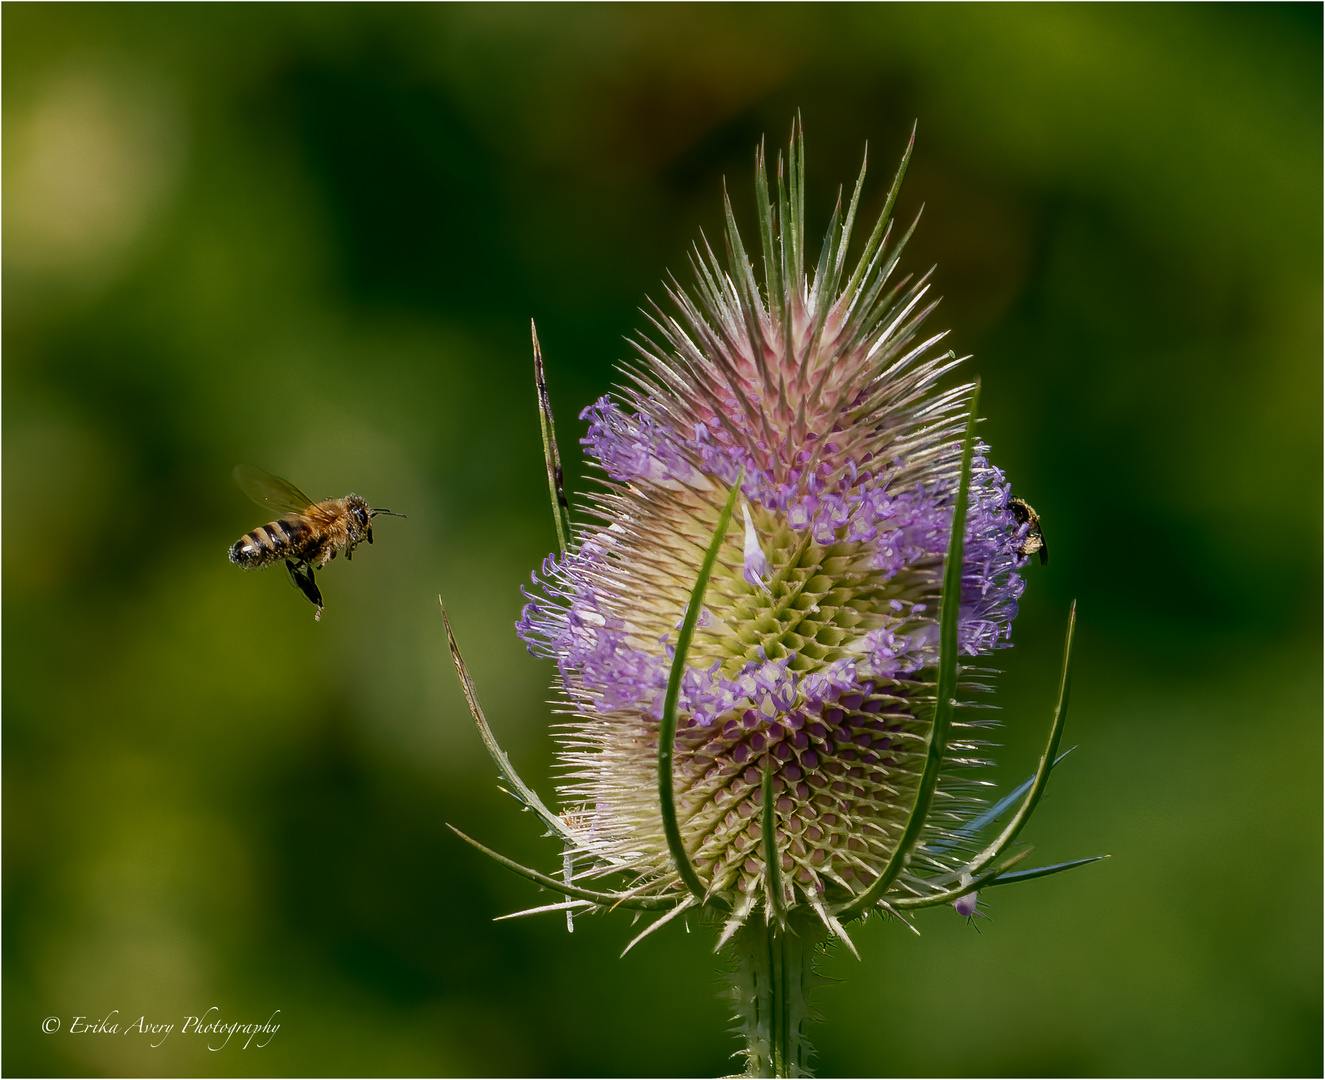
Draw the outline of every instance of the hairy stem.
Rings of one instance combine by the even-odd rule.
[[[727,948],[736,967],[728,976],[736,1009],[737,1033],[745,1039],[746,1077],[811,1077],[810,1058],[813,1052],[805,1030],[811,1015],[808,992],[821,980],[814,970],[814,950],[824,939],[825,931],[817,919],[793,916],[786,925],[767,925],[753,917],[735,934]]]

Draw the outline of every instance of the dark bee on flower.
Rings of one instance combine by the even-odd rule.
[[[1018,525],[1029,525],[1029,529],[1016,552],[1022,556],[1029,556],[1038,552],[1041,565],[1047,565],[1049,560],[1048,546],[1043,533],[1039,514],[1024,500],[1015,496],[1008,499],[1008,508]]]
[[[341,498],[314,501],[289,482],[250,465],[236,466],[233,478],[242,491],[258,504],[275,510],[283,516],[247,533],[230,547],[230,561],[247,569],[261,569],[283,559],[293,583],[316,608],[315,620],[320,620],[324,602],[313,573],[343,551],[348,562],[359,542],[373,543],[372,518],[380,513],[395,516],[390,510],[369,507],[365,500],[353,493]]]

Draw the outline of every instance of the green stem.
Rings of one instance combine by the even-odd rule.
[[[729,974],[736,1010],[737,1032],[744,1038],[748,1077],[811,1077],[810,1058],[813,1052],[805,1030],[810,1014],[809,991],[820,980],[814,970],[814,950],[826,935],[821,924],[810,916],[793,916],[788,926],[768,925],[753,917],[735,934],[728,948],[735,961],[735,970]]]

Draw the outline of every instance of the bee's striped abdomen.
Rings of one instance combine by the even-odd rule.
[[[246,568],[260,568],[282,559],[300,559],[304,548],[312,533],[310,526],[298,517],[286,517],[259,527],[246,534],[231,547],[230,554],[231,561]]]

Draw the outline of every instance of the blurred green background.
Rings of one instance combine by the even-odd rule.
[[[949,909],[921,913],[920,937],[877,923],[859,933],[864,963],[834,955],[817,1038],[823,1075],[1317,1075],[1321,1073],[1321,6],[469,6],[28,4],[4,8],[4,1071],[9,1075],[718,1075],[735,1067],[706,928],[673,926],[621,960],[629,918],[490,920],[551,898],[462,847],[444,821],[549,870],[560,857],[497,786],[447,660],[435,596],[444,593],[492,722],[521,770],[550,796],[549,664],[529,658],[513,633],[522,584],[553,543],[530,372],[529,317],[538,320],[573,493],[583,491],[576,413],[607,389],[666,267],[686,279],[688,245],[719,230],[723,176],[748,230],[757,139],[781,146],[797,109],[807,129],[810,229],[820,230],[868,141],[875,211],[915,118],[920,134],[900,212],[926,210],[906,265],[938,268],[939,326],[984,379],[985,438],[1045,522],[1054,563],[1033,567],[1000,695],[1007,723],[1000,781],[1028,774],[1047,723],[1067,604],[1080,598],[1079,666],[1067,739],[1078,746],[1026,834],[1046,862],[1107,851],[1111,861],[986,897],[992,918],[978,935]],[[409,517],[379,521],[376,546],[326,569],[323,622],[278,572],[245,575],[226,561],[226,547],[263,518],[229,479],[238,461],[259,463],[322,498],[354,490]],[[71,1016],[178,1022],[215,1004],[225,1021],[281,1021],[266,1048],[67,1033]]]

